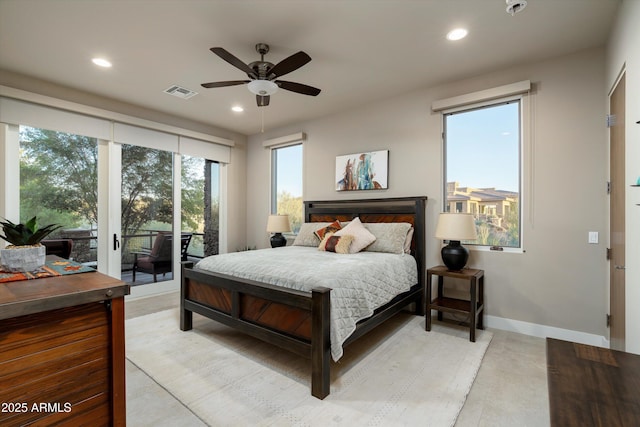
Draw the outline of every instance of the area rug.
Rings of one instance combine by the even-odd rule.
[[[198,315],[194,315],[194,330],[186,332],[179,331],[179,310],[172,309],[132,319],[126,321],[126,353],[129,360],[177,399],[206,424],[218,426],[453,426],[470,390],[492,336],[490,331],[478,331],[475,344],[469,341],[468,329],[436,324],[431,332],[424,331],[424,318],[408,314],[400,314],[348,347],[341,361],[332,364],[331,394],[322,401],[310,396],[310,369],[308,360],[235,331]]]

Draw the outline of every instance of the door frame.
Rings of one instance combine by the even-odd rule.
[[[625,128],[626,74],[623,68],[609,96],[609,113],[613,118],[609,126],[609,178],[610,182],[609,219],[609,245],[610,249],[609,272],[609,302],[610,328],[609,332],[610,348],[622,351],[626,350],[626,292],[625,273],[626,217],[625,146],[626,140]]]

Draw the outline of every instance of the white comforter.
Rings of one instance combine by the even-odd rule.
[[[247,251],[207,257],[197,264],[196,268],[299,290],[308,291],[316,287],[325,287],[333,289],[330,294],[331,306],[330,318],[331,334],[331,352],[333,360],[338,361],[343,355],[342,343],[354,332],[357,322],[372,315],[376,308],[388,302],[397,295],[410,289],[417,281],[417,269],[415,260],[411,255],[373,252],[362,252],[355,254],[338,254],[320,251],[313,247],[290,246],[281,248]]]

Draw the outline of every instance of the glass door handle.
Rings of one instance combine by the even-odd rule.
[[[118,249],[120,247],[120,243],[118,239],[117,238],[117,234],[114,233],[113,238],[113,249],[114,251]]]

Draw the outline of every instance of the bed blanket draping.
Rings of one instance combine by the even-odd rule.
[[[354,254],[338,254],[320,251],[316,247],[288,246],[279,248],[255,250],[210,256],[197,263],[196,268],[298,290],[309,291],[317,287],[331,288],[330,299],[331,354],[334,361],[339,360],[343,353],[342,345],[355,330],[357,322],[372,315],[375,309],[390,301],[397,295],[407,291],[417,283],[417,267],[415,259],[411,255],[373,252],[362,252]]]

